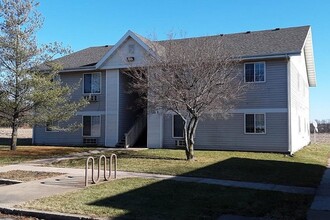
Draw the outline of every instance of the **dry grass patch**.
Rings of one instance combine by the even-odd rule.
[[[4,172],[0,172],[0,178],[5,179],[15,180],[20,181],[26,182],[27,181],[31,181],[44,179],[61,175],[63,175],[62,173],[48,172],[31,171],[15,170],[11,170],[13,171]]]
[[[88,151],[93,149],[94,148],[82,147],[71,147],[49,146],[19,146],[16,151],[11,151],[8,146],[1,146],[0,149],[0,165],[19,163],[26,161],[45,158],[49,158],[63,156],[74,153],[83,152]]]

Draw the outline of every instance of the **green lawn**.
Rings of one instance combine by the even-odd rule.
[[[234,214],[238,215],[266,217],[278,219],[304,219],[308,208],[312,200],[312,196],[292,194],[235,188],[223,187],[215,185],[179,182],[170,180],[134,179],[121,179],[97,185],[92,186],[80,191],[37,200],[24,204],[23,207],[42,210],[81,214],[90,216],[107,217],[118,217],[132,219],[215,219],[222,214]]]
[[[68,147],[46,146],[19,146],[16,151],[10,151],[9,146],[0,146],[0,166],[3,165],[14,164],[37,159],[48,158],[68,155],[68,154],[72,153],[88,151],[92,149],[93,148],[81,147]]]
[[[287,155],[272,153],[236,152],[224,151],[195,151],[196,161],[185,161],[184,150],[170,150],[166,149],[134,151],[118,151],[114,152],[118,155],[118,170],[153,173],[175,175],[192,176],[211,178],[246,181],[273,183],[288,185],[305,186],[309,186],[316,187],[319,183],[322,175],[325,169],[326,163],[330,150],[330,145],[311,145],[298,152],[292,157]],[[63,167],[84,167],[85,163],[85,159],[79,159],[63,161],[52,165]]]

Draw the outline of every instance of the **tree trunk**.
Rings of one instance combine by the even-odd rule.
[[[16,118],[12,124],[12,130],[11,143],[10,150],[15,151],[17,146],[17,141],[18,127],[18,123],[15,121],[17,120]]]
[[[194,158],[194,149],[193,144],[189,144],[188,149],[188,151],[186,148],[186,158],[189,162],[189,160],[193,160]]]
[[[189,160],[193,160],[194,158],[194,145],[195,141],[194,140],[194,136],[196,131],[197,125],[199,120],[198,117],[193,117],[189,122],[188,127],[185,131],[186,133],[186,137],[187,137],[185,141],[186,141],[186,159]]]

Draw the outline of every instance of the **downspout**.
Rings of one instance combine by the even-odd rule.
[[[288,150],[291,156],[292,154],[293,156],[292,147],[292,140],[291,133],[292,135],[291,126],[291,69],[290,58],[287,54],[286,56],[287,64],[287,88],[288,98],[287,102],[288,108]]]

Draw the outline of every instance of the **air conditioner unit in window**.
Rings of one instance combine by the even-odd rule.
[[[90,102],[98,102],[98,96],[96,95],[87,95],[83,97],[85,98],[84,99],[89,101]]]
[[[97,143],[97,139],[95,138],[83,138],[83,144],[90,145],[96,145]]]
[[[185,141],[183,140],[175,140],[175,146],[180,147],[184,147],[185,145]]]

